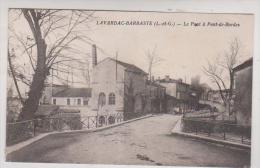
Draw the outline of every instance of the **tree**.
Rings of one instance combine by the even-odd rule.
[[[10,73],[13,79],[15,86],[19,99],[22,104],[24,104],[24,100],[23,99],[18,85],[17,78],[16,79],[17,73],[16,75],[15,69],[12,63],[12,57],[14,57],[14,55],[11,55],[9,51],[9,48],[8,51],[8,63],[9,67],[8,65],[10,72],[8,73]]]
[[[80,59],[68,56],[68,55],[78,53],[80,52],[77,47],[75,42],[80,41],[87,43],[91,40],[79,31],[80,26],[84,24],[85,27],[93,17],[93,12],[88,12],[73,10],[57,10],[35,9],[12,9],[20,12],[19,17],[23,17],[29,26],[30,32],[26,37],[17,35],[14,28],[9,28],[11,34],[18,40],[13,43],[19,42],[22,45],[24,52],[28,57],[32,71],[30,78],[26,80],[29,87],[28,96],[23,103],[22,111],[18,119],[22,120],[31,119],[36,111],[45,86],[46,77],[50,75],[50,71],[53,70],[67,73],[64,67],[72,65],[72,61],[81,61]],[[63,65],[55,69],[55,65]],[[14,78],[20,78],[17,74]],[[20,57],[25,57],[22,53]],[[9,59],[9,63],[11,63],[11,59]],[[22,78],[26,78],[23,74]]]
[[[224,104],[227,108],[229,116],[231,116],[231,106],[233,98],[234,74],[234,68],[240,61],[241,56],[240,52],[241,48],[241,44],[237,38],[235,38],[230,42],[229,49],[225,51],[224,52],[223,56],[218,59],[214,62],[208,62],[208,63],[207,67],[203,67],[203,69],[205,73],[211,80],[211,81],[217,85],[221,98],[222,99]],[[227,76],[227,81],[226,79]]]
[[[151,52],[149,49],[146,54],[148,62],[148,66],[149,80],[152,80],[152,71],[153,67],[162,61],[162,60],[156,53],[156,45]]]

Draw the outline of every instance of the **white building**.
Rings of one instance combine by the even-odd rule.
[[[67,88],[63,90],[59,92],[58,92],[52,96],[52,103],[53,105],[57,105],[62,109],[68,109],[75,110],[75,109],[80,111],[82,117],[83,116],[96,116],[96,113],[91,110],[91,107],[89,103],[90,102],[92,89],[90,88]]]

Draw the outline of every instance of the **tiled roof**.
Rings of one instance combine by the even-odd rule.
[[[109,59],[110,60],[114,61],[118,64],[126,68],[127,71],[130,72],[139,73],[144,75],[148,75],[149,74],[145,72],[145,71],[138,67],[132,64],[126,63],[112,58],[108,57],[107,58],[99,62],[98,64],[104,61]]]
[[[66,89],[61,91],[56,93],[56,94],[53,95],[53,97],[91,97],[91,90],[93,89],[89,88],[68,88]]]
[[[59,113],[80,113],[80,110],[76,108],[63,108],[61,107],[59,111],[61,112]]]
[[[158,87],[162,88],[166,88],[166,87],[160,84],[155,82],[147,81],[147,85],[150,86]]]
[[[40,105],[37,110],[35,114],[33,115],[40,116],[49,116],[53,114],[57,113],[57,112],[59,108],[59,106],[53,105]]]
[[[168,80],[164,78],[165,79],[156,80],[160,82],[158,83],[176,83],[188,86],[191,85],[182,81],[170,78]]]
[[[112,59],[115,61],[119,64],[125,67],[128,71],[133,72],[139,73],[147,75],[147,73],[140,68],[132,64],[129,64],[118,60]]]

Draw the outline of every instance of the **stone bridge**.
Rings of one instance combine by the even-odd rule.
[[[49,135],[41,139],[7,155],[7,161],[16,162],[33,162],[56,163],[74,163],[97,164],[144,165],[184,166],[206,166],[229,167],[241,167],[250,165],[250,152],[235,149],[208,143],[203,141],[171,135],[171,131],[180,117],[168,114],[163,114],[135,121],[111,128],[93,132],[72,132],[55,134]]]

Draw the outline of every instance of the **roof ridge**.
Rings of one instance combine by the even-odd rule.
[[[122,60],[119,60],[109,57],[110,59],[116,62],[117,62],[123,66],[127,68],[131,68],[126,66],[132,66],[140,71],[145,74],[147,74],[145,71],[134,64],[129,63],[121,61]]]
[[[91,97],[92,88],[87,88],[81,87],[83,88],[67,88],[54,94],[53,97]]]

